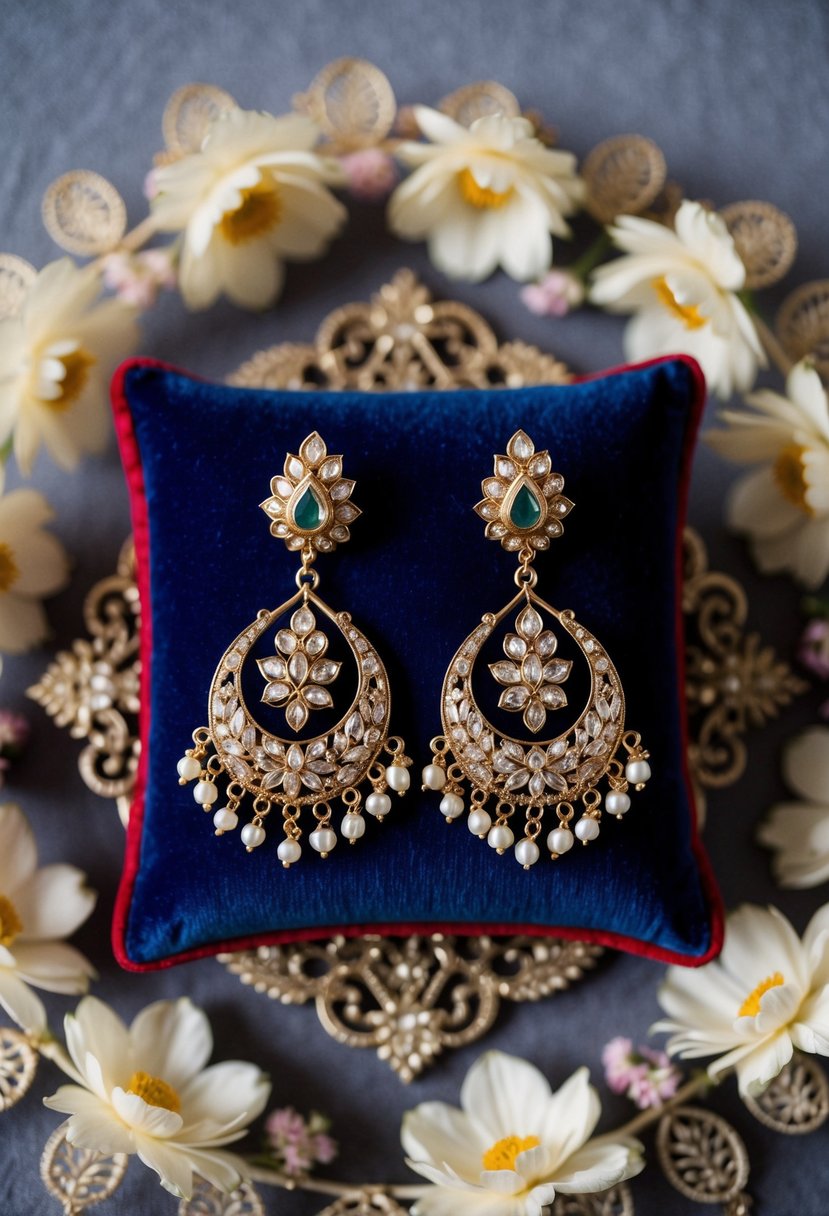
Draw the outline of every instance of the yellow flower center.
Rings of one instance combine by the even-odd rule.
[[[96,359],[85,350],[81,348],[60,358],[65,370],[64,378],[59,381],[60,395],[53,399],[43,399],[45,404],[59,412],[68,408],[80,397],[88,382],[90,369],[95,365]]]
[[[178,1094],[174,1088],[162,1079],[139,1070],[133,1074],[127,1086],[127,1091],[137,1095],[147,1103],[152,1106],[166,1109],[175,1113],[180,1113],[181,1107],[181,1102]]]
[[[242,244],[259,237],[273,228],[279,223],[282,215],[282,206],[275,184],[261,182],[248,189],[241,191],[242,201],[237,209],[224,213],[220,225],[221,234],[232,245]]]
[[[10,947],[23,929],[23,925],[15,906],[8,897],[0,895],[0,946]]]
[[[668,284],[665,276],[653,279],[652,284],[660,303],[688,329],[693,330],[704,327],[708,322],[708,318],[701,314],[698,305],[685,305],[680,302]]]
[[[0,542],[0,593],[7,592],[20,577],[20,572],[13,549],[7,542]]]
[[[815,513],[806,498],[805,468],[803,458],[806,448],[797,444],[791,444],[782,448],[773,467],[773,476],[778,489],[786,500],[807,515],[811,516]]]
[[[513,1135],[503,1138],[497,1142],[483,1154],[482,1161],[484,1170],[510,1170],[514,1169],[517,1157],[520,1153],[540,1145],[539,1137],[531,1136],[523,1138]]]
[[[779,972],[775,972],[758,984],[741,1005],[738,1012],[738,1017],[755,1017],[760,1011],[762,996],[771,989],[785,984],[784,976]]]
[[[479,209],[496,209],[504,206],[514,193],[513,187],[501,192],[490,189],[479,185],[470,169],[465,168],[458,175],[458,183],[461,194],[465,201]]]

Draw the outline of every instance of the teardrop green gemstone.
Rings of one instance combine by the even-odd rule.
[[[515,497],[510,509],[510,521],[517,528],[523,530],[531,529],[538,524],[542,513],[541,506],[537,498],[527,485],[522,485]]]
[[[318,529],[324,517],[324,511],[322,505],[309,485],[295,505],[293,512],[293,521],[298,528],[309,532]]]

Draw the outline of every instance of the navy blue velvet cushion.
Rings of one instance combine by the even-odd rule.
[[[677,593],[678,545],[683,524],[684,491],[703,390],[696,365],[677,358],[562,387],[382,394],[262,391],[215,386],[145,361],[124,366],[114,386],[116,419],[132,492],[146,630],[142,765],[115,928],[116,951],[126,966],[142,967],[238,945],[381,927],[389,932],[424,926],[473,931],[565,932],[676,961],[705,961],[720,945],[717,900],[699,846],[686,776]],[[640,731],[652,755],[653,779],[623,821],[605,818],[599,841],[554,863],[544,858],[528,872],[471,836],[462,821],[446,826],[433,795],[420,794],[418,780],[382,825],[372,820],[357,847],[340,846],[327,861],[305,848],[302,862],[285,871],[275,857],[275,838],[249,856],[235,833],[215,839],[211,820],[177,782],[176,765],[195,727],[205,723],[207,693],[216,664],[228,644],[262,607],[273,608],[292,594],[298,561],[270,532],[259,504],[268,494],[270,480],[309,432],[319,429],[331,452],[341,452],[363,516],[352,526],[352,541],[318,562],[321,596],[337,610],[348,610],[385,657],[392,691],[392,731],[404,736],[418,773],[440,728],[439,697],[444,671],[458,644],[486,611],[497,611],[514,593],[515,558],[484,537],[482,521],[472,511],[495,454],[519,426],[550,451],[575,507],[560,538],[537,561],[539,595],[561,608],[571,608],[608,649],[625,685],[629,724]]]

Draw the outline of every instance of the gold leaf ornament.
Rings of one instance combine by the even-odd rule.
[[[656,1142],[658,1158],[664,1173],[671,1185],[688,1199],[703,1204],[726,1203],[739,1198],[748,1180],[749,1160],[744,1143],[735,1129],[720,1116],[698,1107],[684,1106],[675,1108],[663,1117],[658,1126]]]
[[[293,107],[313,119],[330,142],[341,152],[375,146],[383,141],[391,130],[397,111],[397,104],[391,84],[383,72],[367,60],[345,57],[330,63],[315,77],[306,93],[293,97]]]
[[[195,1178],[191,1199],[182,1199],[178,1208],[178,1216],[265,1216],[265,1208],[256,1190],[248,1183],[244,1183],[237,1189],[229,1194],[224,1193],[202,1178]]]
[[[586,185],[585,207],[600,224],[609,224],[620,214],[638,215],[648,209],[656,200],[665,185],[667,170],[664,154],[653,141],[637,134],[627,134],[614,137],[601,142],[590,152],[581,168],[581,173]]]
[[[342,1197],[324,1209],[318,1216],[406,1216],[408,1211],[381,1190],[366,1190]]]
[[[34,282],[37,273],[34,267],[24,259],[10,253],[1,253],[0,258],[0,321],[17,316],[21,309],[29,286]]]
[[[829,379],[829,280],[819,280],[803,284],[788,296],[781,307],[776,320],[776,332],[788,356],[795,362],[807,357],[811,359],[819,373],[825,380]]]
[[[454,91],[442,99],[438,104],[438,109],[463,126],[470,127],[477,119],[497,113],[501,113],[508,117],[518,117],[521,112],[519,103],[515,95],[508,89],[496,81],[486,80],[469,84]]]
[[[236,108],[235,99],[226,91],[216,86],[200,83],[189,83],[175,91],[166,106],[162,119],[162,129],[167,151],[161,154],[161,159],[167,162],[200,150],[211,123],[222,114]]]
[[[38,1055],[25,1035],[14,1029],[3,1026],[0,1030],[0,1113],[9,1110],[21,1100],[30,1089],[37,1071]]]
[[[604,1192],[580,1195],[558,1194],[551,1208],[551,1216],[634,1216],[634,1204],[631,1190],[624,1182]]]
[[[745,1096],[744,1101],[749,1111],[762,1123],[776,1132],[792,1135],[808,1134],[822,1126],[829,1117],[829,1082],[823,1067],[811,1056],[796,1052],[792,1059],[758,1097]]]
[[[118,191],[105,177],[88,170],[73,170],[54,181],[47,189],[42,204],[42,216],[45,227],[54,241],[69,253],[82,257],[94,257],[111,251],[116,248],[124,235],[127,225],[126,207]]]
[[[760,201],[746,201],[732,204],[720,211],[720,216],[725,222],[734,241],[738,253],[746,268],[746,289],[753,290],[767,288],[782,279],[791,267],[797,251],[797,234],[794,224],[786,214],[768,202]]]
[[[51,1135],[43,1151],[40,1166],[41,1179],[48,1192],[62,1205],[65,1216],[76,1216],[113,1195],[122,1183],[128,1162],[128,1156],[124,1154],[104,1155],[74,1146],[67,1141],[65,1134],[67,1124],[62,1124]]]

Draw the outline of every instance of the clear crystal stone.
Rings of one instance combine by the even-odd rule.
[[[340,668],[340,663],[329,659],[320,659],[313,663],[310,673],[310,678],[317,683],[322,684],[327,684],[333,681],[338,675]]]
[[[549,630],[544,630],[536,640],[534,649],[539,656],[545,660],[552,656],[556,652],[557,646],[557,640],[554,634]]]
[[[312,791],[317,792],[322,791],[322,782],[320,777],[313,771],[306,769],[301,772],[301,778],[302,784]]]
[[[362,737],[365,727],[361,714],[356,710],[349,718],[345,725],[345,731],[346,735],[353,739],[358,739]]]
[[[546,758],[544,752],[539,748],[535,747],[530,750],[527,756],[526,763],[528,768],[532,771],[540,771],[544,766],[546,762]]]
[[[371,753],[369,748],[361,745],[358,745],[347,750],[342,757],[343,761],[354,763],[363,763],[370,758]]]
[[[286,761],[289,768],[295,771],[302,769],[304,761],[304,756],[302,748],[297,744],[292,744],[288,749],[286,756]]]
[[[472,777],[481,785],[485,785],[492,781],[493,775],[492,770],[486,765],[477,763],[470,766],[470,772]]]
[[[283,781],[283,787],[285,794],[291,797],[295,797],[300,794],[301,786],[301,780],[298,772],[286,772]]]
[[[489,478],[483,482],[483,491],[489,497],[496,500],[501,500],[505,496],[507,488],[506,484],[497,478]]]
[[[536,772],[529,778],[529,792],[533,798],[539,798],[545,793],[545,782],[542,772]]]
[[[602,721],[606,721],[610,719],[611,713],[610,706],[604,697],[599,697],[596,702],[596,709]]]
[[[545,768],[543,774],[545,782],[552,788],[560,792],[567,791],[567,782],[562,776]]]
[[[502,743],[502,750],[507,754],[520,763],[524,762],[524,750],[519,744],[511,740],[504,740]]]
[[[380,700],[375,704],[372,716],[373,722],[378,725],[382,723],[385,717],[386,706],[384,701]]]
[[[514,551],[520,549],[524,543],[522,537],[518,536],[508,536],[502,541],[503,546],[509,551]]]
[[[290,499],[294,491],[294,487],[286,477],[280,476],[273,479],[272,484],[272,489],[275,494],[285,500]]]
[[[532,476],[538,478],[546,476],[549,472],[551,467],[551,460],[548,452],[544,452],[536,455],[529,464],[529,471]]]
[[[297,637],[302,638],[311,632],[315,627],[316,623],[314,615],[307,605],[302,605],[293,615],[291,619],[291,626]]]
[[[562,689],[556,684],[551,684],[542,688],[540,695],[544,706],[550,709],[557,709],[566,706],[568,703],[566,695]]]
[[[305,469],[301,461],[296,456],[290,455],[286,462],[286,474],[291,478],[297,481],[301,480],[305,474]]]
[[[541,632],[543,623],[540,615],[529,603],[519,615],[516,621],[516,628],[518,633],[527,640],[530,641],[537,637]]]
[[[345,785],[351,784],[359,777],[360,771],[359,766],[352,764],[348,764],[341,768],[338,773],[337,778],[340,784]]]
[[[305,641],[304,649],[309,656],[313,658],[324,653],[327,648],[328,643],[327,639],[323,633],[319,631],[314,631],[308,635]]]
[[[507,777],[504,787],[505,791],[511,792],[526,785],[529,779],[529,772],[525,769],[518,769]]]
[[[585,727],[590,736],[594,738],[599,735],[602,727],[601,719],[595,710],[590,710],[587,714],[585,720]]]
[[[232,651],[226,658],[226,665],[229,670],[234,671],[240,666],[241,660],[240,654],[236,651]]]
[[[560,493],[564,485],[564,479],[560,474],[555,473],[546,479],[543,485],[543,491],[546,496],[554,494]]]
[[[517,767],[517,763],[502,750],[497,752],[493,760],[493,767],[497,772],[504,773],[513,773]]]
[[[605,657],[599,657],[595,662],[595,667],[598,672],[603,673],[607,671],[609,666],[608,661]]]
[[[611,719],[616,720],[621,712],[622,704],[621,698],[617,691],[613,696],[611,702]]]
[[[296,635],[290,630],[286,629],[281,629],[276,636],[276,648],[285,655],[291,655],[295,650],[298,643]]]
[[[600,756],[605,754],[608,749],[608,745],[606,741],[602,739],[597,739],[590,743],[585,750],[586,755],[591,756]]]
[[[529,693],[526,687],[522,685],[508,687],[501,695],[498,703],[500,708],[517,711],[524,707],[529,697]]]
[[[482,517],[489,521],[497,519],[499,515],[499,508],[494,504],[488,501],[481,504],[479,512]]]
[[[482,761],[486,759],[485,754],[482,749],[475,744],[469,744],[464,751],[464,757],[469,761]]]
[[[377,657],[373,654],[368,654],[362,661],[362,670],[365,675],[370,676],[376,673],[381,668]]]
[[[297,650],[291,657],[288,663],[288,672],[290,677],[297,686],[304,680],[308,672],[308,659],[304,652]]]
[[[314,709],[327,708],[332,706],[333,702],[331,694],[327,689],[314,684],[310,684],[305,687],[302,694],[306,702]]]
[[[342,523],[349,523],[356,519],[360,513],[356,507],[351,502],[345,502],[338,506],[335,511],[335,518]]]
[[[530,702],[525,711],[523,717],[524,722],[528,729],[536,733],[544,726],[546,719],[546,713],[543,703],[537,698],[533,698]]]
[[[469,663],[464,659],[459,659],[456,664],[456,669],[459,675],[464,676],[469,672]]]
[[[346,500],[350,495],[355,484],[352,480],[343,479],[334,484],[330,491],[330,495],[333,501],[338,502]]]
[[[294,699],[288,706],[285,712],[286,720],[291,728],[298,732],[306,723],[308,715],[308,711],[305,705],[298,699]]]
[[[319,471],[320,478],[324,481],[335,481],[341,476],[342,470],[342,461],[340,457],[334,456],[327,459],[322,465]]]
[[[259,661],[259,668],[263,675],[269,679],[274,680],[283,680],[286,674],[287,668],[285,660],[277,656],[273,656]]]
[[[559,739],[550,744],[547,750],[547,754],[548,760],[554,760],[563,755],[567,747],[567,739]]]
[[[511,481],[516,475],[517,471],[513,462],[508,458],[504,456],[496,457],[495,466],[497,476]]]
[[[527,650],[527,642],[516,634],[508,634],[504,642],[504,650],[506,654],[515,659],[519,660],[523,658]]]
[[[584,644],[584,650],[589,653],[593,651],[595,647],[595,642],[591,639],[587,639]]]
[[[521,673],[515,663],[507,661],[500,661],[490,666],[490,670],[494,678],[500,683],[504,685],[512,685],[520,683],[521,679]]]
[[[534,443],[523,430],[520,430],[513,435],[507,446],[507,452],[514,459],[520,462],[526,462],[532,457],[535,451]]]
[[[246,721],[245,711],[240,707],[233,715],[229,724],[231,733],[235,736],[239,736],[244,728]]]
[[[327,449],[325,444],[318,432],[314,432],[304,440],[300,448],[300,455],[307,463],[313,465],[317,464],[325,458]]]
[[[544,664],[543,677],[546,682],[555,684],[560,683],[568,678],[572,665],[571,660],[554,659]]]
[[[542,678],[543,670],[541,661],[536,653],[531,652],[523,659],[521,670],[521,674],[524,682],[534,688],[539,684]]]
[[[241,738],[241,742],[244,749],[248,752],[252,752],[256,742],[256,731],[253,725],[248,725],[242,733]]]

